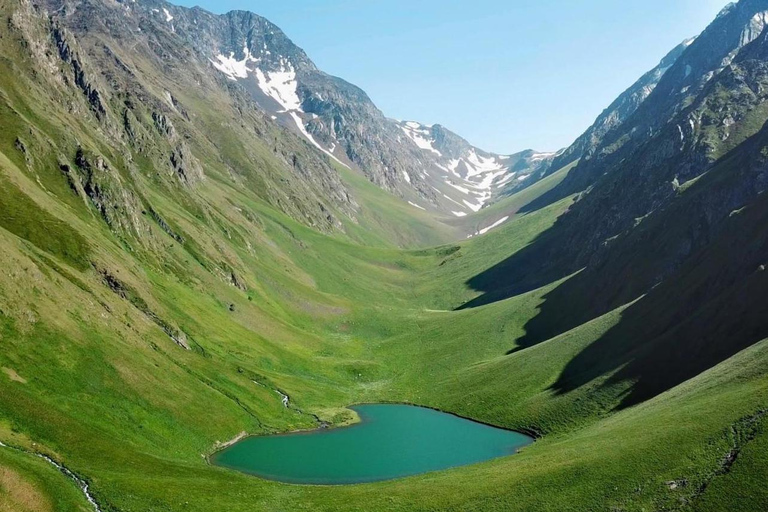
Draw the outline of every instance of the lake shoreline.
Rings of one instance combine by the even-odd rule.
[[[541,439],[545,436],[541,433],[532,429],[524,428],[520,428],[514,429],[501,426],[481,420],[442,409],[438,407],[415,404],[415,403],[399,401],[379,401],[377,402],[365,402],[350,404],[347,408],[358,406],[373,405],[402,405],[416,407],[430,410],[438,412],[483,425],[501,430],[522,434],[532,438],[536,441]]]
[[[498,458],[503,458],[518,454],[525,448],[535,443],[539,437],[532,436],[520,431],[501,427],[449,412],[443,411],[435,407],[423,406],[405,402],[384,401],[349,404],[346,408],[354,413],[359,420],[355,423],[331,428],[319,428],[299,430],[273,434],[261,434],[242,437],[238,436],[234,443],[228,443],[227,448],[220,448],[205,459],[211,465],[231,470],[264,480],[286,485],[330,487],[344,485],[363,485],[409,477],[456,468],[466,465],[489,461]],[[274,438],[309,435],[324,438],[326,434],[338,433],[356,425],[373,427],[381,422],[382,418],[381,413],[389,407],[400,407],[414,411],[398,418],[398,413],[390,412],[386,415],[392,418],[389,422],[390,428],[395,425],[410,426],[408,415],[413,414],[419,415],[430,414],[439,414],[447,419],[442,421],[444,426],[448,417],[473,425],[477,428],[491,429],[483,432],[497,432],[497,434],[482,434],[493,436],[505,436],[511,433],[521,438],[511,443],[507,450],[486,452],[488,456],[462,458],[456,455],[451,447],[460,446],[470,451],[474,448],[468,448],[462,441],[460,445],[456,445],[449,442],[441,448],[441,453],[448,454],[448,458],[454,457],[453,462],[443,466],[426,464],[423,471],[394,473],[389,477],[386,470],[379,476],[364,480],[350,474],[348,479],[341,479],[330,477],[326,480],[327,475],[321,472],[312,477],[291,478],[290,472],[286,473],[282,471],[272,472],[280,462],[283,457],[291,457],[296,460],[306,461],[307,453],[316,453],[311,447],[312,440],[308,446],[306,441],[291,441],[304,447],[298,451],[290,452],[284,452],[282,448],[276,452],[274,451],[255,466],[249,462],[234,462],[243,452],[235,451],[234,459],[231,450],[240,441],[251,439],[256,443],[270,442],[268,438]],[[358,467],[365,468],[376,468],[377,462],[375,458],[370,461],[357,461]],[[422,461],[419,455],[413,456],[409,447],[405,453],[411,453],[410,461]],[[314,443],[336,443],[340,441],[327,439],[326,441],[316,439]],[[409,457],[405,457],[400,463],[408,464]],[[452,429],[461,423],[449,423]],[[248,444],[239,449],[248,451]],[[367,469],[361,472],[361,476],[368,473]],[[439,434],[436,439],[445,439]],[[414,448],[423,446],[418,443]],[[442,432],[438,427],[437,433]],[[379,412],[374,414],[377,408]],[[330,461],[331,467],[334,463]],[[437,426],[432,422],[433,427]],[[436,416],[426,416],[432,418]]]
[[[205,459],[241,441],[253,437],[282,436],[335,431],[360,425],[366,423],[353,408],[358,406],[381,405],[399,405],[408,406],[431,410],[497,429],[521,434],[530,437],[535,441],[542,439],[544,435],[532,429],[521,428],[515,429],[504,427],[432,406],[421,405],[403,401],[380,401],[376,402],[357,402],[343,407],[354,412],[355,419],[345,424],[333,425],[321,421],[320,426],[306,429],[299,429],[282,432],[259,434],[253,434],[243,431],[231,440],[225,443],[217,442]]]
[[[253,472],[244,471],[240,469],[216,462],[215,458],[220,454],[240,442],[252,438],[277,437],[285,437],[299,435],[316,435],[335,432],[357,426],[364,425],[370,421],[354,409],[357,407],[387,405],[412,407],[436,412],[487,427],[502,431],[519,434],[530,438],[530,443],[517,449],[515,455],[526,447],[531,445],[543,437],[540,433],[527,429],[510,429],[452,412],[443,410],[437,407],[420,405],[402,401],[381,401],[377,402],[361,402],[350,404],[344,408],[354,413],[354,420],[350,422],[336,426],[329,426],[323,422],[319,427],[308,429],[300,429],[276,433],[252,434],[243,431],[231,440],[225,443],[219,442],[203,457],[209,465],[221,467],[236,471],[266,480],[288,485],[316,486],[361,485],[374,482],[327,483],[306,483],[286,481]]]

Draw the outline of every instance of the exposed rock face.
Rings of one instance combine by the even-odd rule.
[[[184,142],[180,142],[172,152],[170,158],[171,165],[179,177],[184,183],[193,184],[200,182],[204,178],[202,167],[193,155],[188,147]]]
[[[323,196],[298,203],[279,181],[264,189],[270,200],[291,215],[324,230],[340,228],[339,213],[353,219],[357,207],[336,175],[335,166],[354,167],[366,175],[370,181],[421,208],[461,217],[479,209],[501,195],[533,183],[554,156],[529,151],[514,155],[494,155],[475,147],[440,125],[429,127],[412,122],[417,128],[386,118],[360,88],[322,72],[277,26],[250,12],[236,11],[219,16],[197,8],[176,7],[161,0],[107,2],[96,0],[44,0],[50,18],[42,11],[29,10],[44,25],[59,61],[69,69],[53,72],[66,88],[70,84],[79,89],[85,103],[68,98],[73,113],[85,114],[78,109],[87,108],[113,141],[149,155],[169,171],[163,179],[174,179],[180,185],[194,187],[204,179],[209,167],[200,161],[199,148],[212,145],[211,137],[183,101],[184,89],[202,91],[215,90],[229,95],[236,116],[262,143],[279,145],[290,139],[272,132],[279,124],[305,142],[291,141],[292,148],[275,148],[274,152],[301,180],[288,185],[303,188],[301,197],[318,193]],[[162,76],[173,77],[173,83],[160,87],[146,72],[147,62]],[[225,163],[232,171],[240,172],[243,163]],[[45,40],[29,37],[30,41],[45,47]],[[428,130],[426,146],[418,132]],[[133,155],[125,154],[126,160],[135,161]]]
[[[490,153],[473,146],[467,141],[441,125],[425,125],[411,121],[397,123],[407,139],[420,148],[424,157],[431,164],[418,175],[438,194],[437,201],[438,207],[460,217],[479,210],[503,194],[511,193],[535,182],[534,175],[541,177],[540,171],[547,167],[556,153],[540,153],[532,150],[528,150],[511,155],[501,155]],[[411,176],[407,175],[405,180],[412,180]]]
[[[601,113],[591,127],[570,146],[554,159],[551,165],[545,171],[550,172],[555,171],[570,163],[583,157],[590,157],[608,133],[628,119],[649,96],[664,75],[695,39],[689,39],[677,46],[661,60],[658,66],[648,72],[623,93],[608,107]]]
[[[324,74],[279,28],[253,13],[237,11],[219,17],[197,9],[172,9],[173,31],[227,80],[238,84],[247,90],[260,107],[277,121],[301,136],[337,164],[360,169],[373,183],[408,200],[417,207],[465,215],[487,203],[495,193],[511,185],[522,185],[522,176],[546,163],[551,155],[537,159],[533,151],[530,167],[519,164],[525,157],[493,155],[474,147],[458,136],[438,125],[427,127],[418,123],[402,123],[386,118],[361,89],[339,78]],[[429,131],[428,138],[446,150],[444,155],[416,132]],[[159,10],[167,4],[148,2],[146,8]],[[519,166],[512,172],[507,172],[513,164]]]
[[[73,51],[70,45],[65,29],[61,28],[58,24],[54,24],[52,34],[62,60],[71,66],[73,74],[74,83],[79,87],[88,100],[89,104],[100,118],[106,115],[106,109],[102,101],[101,93],[89,80],[77,52]]]
[[[226,40],[238,39],[244,32],[236,31],[237,26],[259,31],[272,42],[275,27],[257,16],[237,12],[221,18],[201,10],[179,8],[163,2],[45,0],[40,8],[26,4],[26,15],[16,21],[30,44],[40,48],[40,56],[56,55],[50,78],[55,101],[68,103],[70,112],[88,122],[90,115],[110,144],[123,148],[119,159],[110,157],[116,167],[125,166],[124,184],[129,188],[132,174],[154,172],[166,187],[198,187],[208,172],[221,173],[224,168],[230,179],[259,181],[262,197],[295,218],[325,232],[342,228],[341,216],[353,220],[358,207],[328,160],[298,137],[274,124],[250,96],[232,85],[211,64],[208,56]],[[207,95],[221,107],[213,114],[183,104],[191,96]],[[297,67],[306,70],[313,68],[307,59],[296,58]],[[215,155],[213,168],[201,161],[201,154]],[[265,164],[265,155],[271,153],[280,165]],[[80,98],[72,95],[73,89],[79,90]],[[222,128],[229,134],[224,142]]]
[[[126,184],[117,171],[108,165],[102,156],[90,154],[78,147],[74,160],[74,169],[64,164],[62,170],[70,181],[71,187],[89,200],[110,228],[121,235],[126,236],[133,236],[141,240],[148,240],[150,230],[141,216],[142,206],[140,201],[133,192],[130,186]]]
[[[757,39],[755,31],[768,6],[768,1],[744,0],[736,6],[726,9],[677,59],[633,116],[607,135],[592,157],[583,159],[563,185],[564,189],[575,192],[593,185],[593,191],[583,197],[577,215],[590,224],[589,250],[597,248],[605,241],[634,226],[637,219],[641,219],[661,208],[677,196],[680,187],[705,173],[732,148],[754,134],[765,120],[759,107],[764,100],[763,88],[766,84],[758,41],[747,49],[743,43]],[[608,213],[602,205],[608,197],[620,207]]]
[[[602,157],[615,151],[629,141],[631,146],[638,141],[643,141],[654,134],[692,101],[712,79],[730,64],[742,48],[757,38],[768,22],[768,3],[761,0],[743,0],[726,7],[713,22],[698,38],[686,40],[664,57],[657,67],[647,73],[620,96],[600,115],[592,126],[567,149],[555,159],[546,172],[551,172],[577,159],[602,161]],[[602,164],[595,164],[595,170],[591,172],[585,171],[591,164],[584,164],[569,179],[579,181],[570,190],[584,188],[599,175]]]
[[[317,69],[302,50],[293,44],[279,28],[263,18],[249,12],[235,11],[222,16],[214,15],[203,10],[173,7],[163,2],[145,2],[141,7],[150,15],[156,10],[168,9],[173,16],[172,29],[179,39],[191,48],[226,80],[240,83],[264,110],[285,126],[302,136],[311,144],[342,165],[359,167],[375,184],[391,191],[398,191],[404,184],[409,191],[415,187],[422,196],[434,198],[435,193],[418,179],[418,172],[427,165],[416,146],[398,142],[400,134],[395,123],[385,118],[363,91],[339,78],[330,76]],[[415,178],[410,184],[404,182],[403,172],[410,172]],[[156,14],[156,22],[163,23],[164,18]]]
[[[575,202],[547,236],[504,267],[511,291],[535,287],[544,281],[582,271],[551,303],[561,312],[550,311],[530,330],[532,339],[553,335],[639,297],[662,288],[687,308],[703,307],[707,300],[720,296],[735,282],[747,283],[767,254],[762,240],[750,240],[765,207],[764,193],[768,187],[768,132],[765,127],[768,116],[768,30],[755,34],[763,20],[768,1],[745,0],[727,9],[683,52],[632,116],[608,134],[590,156],[585,156],[549,200],[579,193]],[[745,321],[761,334],[767,328],[745,311]],[[697,278],[718,274],[704,287]],[[748,259],[737,256],[741,246],[750,253]],[[677,319],[693,312],[675,308]],[[647,336],[662,336],[660,331]],[[678,321],[670,317],[668,325]]]

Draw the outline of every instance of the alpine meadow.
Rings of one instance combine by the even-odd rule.
[[[768,0],[741,0],[726,7],[699,36],[681,42],[609,105],[573,144],[554,153],[529,149],[503,155],[479,148],[442,125],[388,118],[359,87],[324,72],[275,24],[249,11],[218,14],[156,0],[0,0],[0,512],[294,512],[298,511],[761,512],[768,505]]]

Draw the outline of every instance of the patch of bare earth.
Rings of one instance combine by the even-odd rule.
[[[14,370],[9,368],[3,367],[2,370],[8,377],[12,381],[17,382],[22,384],[26,384],[27,380],[22,377]]]
[[[24,479],[17,473],[10,469],[0,466],[0,512],[50,512],[53,510],[49,501],[37,488]]]

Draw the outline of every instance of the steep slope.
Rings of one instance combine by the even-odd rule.
[[[610,131],[618,127],[631,116],[648,97],[665,74],[695,39],[688,39],[676,47],[665,56],[656,67],[648,72],[623,93],[601,113],[592,125],[570,146],[555,158],[547,171],[554,171],[572,162],[591,155]]]
[[[173,12],[173,32],[193,48],[228,80],[240,83],[263,109],[284,125],[291,128],[342,165],[353,165],[362,170],[371,181],[385,189],[401,193],[407,191],[433,200],[434,192],[420,181],[420,171],[426,165],[417,146],[397,141],[401,134],[395,125],[384,117],[362,90],[338,78],[330,76],[317,69],[304,52],[290,41],[280,29],[261,17],[247,12],[235,11],[223,16],[217,16],[200,9],[188,10],[159,1],[142,4],[145,14],[159,8]],[[404,178],[405,174],[413,177],[409,183]]]
[[[626,160],[611,165],[579,196],[567,193],[591,163],[564,169],[481,210],[474,219],[509,218],[485,235],[430,249],[400,250],[385,241],[435,242],[445,235],[424,215],[333,160],[300,135],[278,126],[242,87],[181,38],[191,12],[160,4],[87,0],[50,3],[48,12],[24,0],[0,3],[0,455],[0,506],[15,510],[114,511],[252,512],[256,510],[381,511],[725,510],[766,509],[764,456],[768,375],[766,241],[768,32],[755,39],[650,136],[622,145]],[[354,422],[349,403],[387,401],[416,403],[544,436],[522,453],[467,467],[388,482],[348,486],[297,486],[268,481],[209,465],[206,456],[243,433],[265,434]],[[437,129],[428,144],[454,160],[474,151]],[[756,6],[747,0],[722,16]]]
[[[293,137],[287,136],[263,116],[247,97],[229,91],[207,69],[207,63],[195,58],[173,33],[165,20],[130,16],[130,7],[102,2],[50,2],[46,3],[52,18],[44,22],[45,13],[37,8],[16,11],[13,18],[19,33],[37,50],[29,57],[40,70],[40,78],[51,84],[50,99],[71,105],[84,123],[95,123],[111,143],[123,147],[121,156],[127,167],[138,167],[145,158],[178,178],[175,183],[164,176],[168,186],[193,186],[219,175],[235,179],[260,181],[263,198],[325,231],[342,227],[338,216],[352,218],[356,207],[334,169]],[[213,105],[223,108],[232,121],[217,132],[209,130],[205,123],[216,122],[210,115]],[[207,91],[212,96],[205,112],[197,112],[198,103]],[[246,169],[263,169],[260,176],[245,176]],[[218,151],[220,160],[212,162],[209,155]],[[61,148],[64,153],[74,155],[74,149]],[[275,162],[263,162],[270,152]],[[73,88],[79,89],[80,97],[73,96]],[[224,141],[224,134],[231,139],[227,146]]]
[[[28,18],[19,9],[13,18],[23,36],[36,51],[29,57],[43,73],[38,79],[51,84],[44,96],[59,104],[77,100],[77,113],[86,123],[95,122],[111,144],[121,147],[119,154],[132,178],[142,166],[168,170],[161,178],[170,190],[182,190],[182,196],[193,195],[197,185],[221,179],[247,186],[263,200],[297,219],[325,232],[343,232],[359,239],[359,225],[369,221],[339,172],[338,165],[300,136],[276,124],[242,88],[234,86],[183,38],[170,6],[160,3],[67,2],[53,0],[45,4],[51,19],[41,22],[47,13],[40,7],[26,7]],[[447,229],[423,216],[412,223],[420,233],[434,232],[437,242]],[[424,243],[417,234],[407,231],[383,241],[387,243]],[[61,153],[74,159],[77,142],[71,139],[69,148],[60,147]],[[191,203],[200,202],[194,197],[188,198]],[[113,156],[112,167],[119,167]],[[100,153],[92,143],[90,150]],[[423,222],[429,229],[418,228]],[[75,88],[81,97],[72,95]]]
[[[185,9],[154,0],[129,7],[134,15],[164,26],[231,82],[236,82],[249,92],[258,105],[275,120],[304,138],[338,164],[360,170],[373,183],[404,198],[417,208],[433,210],[437,213],[465,215],[481,208],[505,185],[518,180],[543,166],[553,155],[529,151],[513,156],[492,155],[471,145],[442,126],[427,127],[418,123],[399,123],[385,117],[361,89],[339,78],[328,75],[317,68],[304,51],[295,45],[278,27],[253,13],[236,11],[218,17],[201,9]]]
[[[532,346],[646,295],[635,311],[644,310],[632,337],[624,333],[611,339],[621,356],[632,360],[641,346],[650,347],[655,340],[665,340],[664,353],[647,357],[675,360],[674,368],[702,368],[765,336],[767,327],[756,303],[764,292],[759,283],[760,260],[768,258],[753,217],[738,212],[760,210],[766,185],[765,169],[766,67],[765,35],[754,34],[756,20],[762,20],[765,3],[746,0],[724,11],[676,62],[635,115],[619,128],[630,133],[582,161],[554,191],[563,197],[588,185],[563,217],[530,248],[469,281],[472,286],[489,293],[468,305],[484,304],[580,272],[550,295],[540,314],[528,324],[522,346]],[[727,318],[712,313],[700,316],[700,310],[718,307],[730,312]],[[620,356],[609,357],[605,345],[591,356],[615,362]],[[728,342],[717,357],[718,338],[700,333],[717,333]],[[717,66],[726,65],[713,71],[698,61],[704,57]],[[680,332],[698,333],[697,342]],[[709,53],[713,46],[720,48],[720,56]],[[688,68],[704,72],[697,79]],[[677,333],[672,341],[667,337],[673,329]],[[720,44],[723,40],[732,42],[731,48]],[[681,104],[669,102],[676,94]]]
[[[703,33],[689,45],[662,77],[653,91],[630,118],[608,134],[594,151],[592,158],[585,158],[570,178],[572,191],[582,190],[640,146],[666,126],[695,100],[715,77],[727,69],[741,49],[760,35],[766,24],[767,3],[760,0],[745,0],[726,7]],[[687,121],[679,125],[678,136],[683,138],[696,136],[697,126]],[[703,155],[714,151],[703,147],[699,151]]]
[[[521,188],[521,183],[527,180],[531,175],[548,166],[555,153],[540,153],[530,150],[511,155],[499,155],[486,152],[472,145],[461,137],[440,125],[427,126],[413,121],[399,123],[400,128],[425,154],[425,158],[431,162],[430,167],[421,172],[420,176],[437,194],[437,205],[460,218],[479,211],[503,194],[509,194]]]

